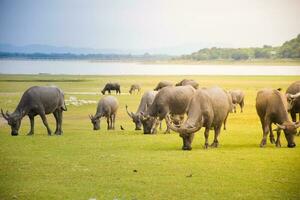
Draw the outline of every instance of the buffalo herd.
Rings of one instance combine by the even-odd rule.
[[[193,138],[195,133],[204,127],[205,147],[219,147],[219,137],[222,127],[226,130],[226,123],[229,113],[236,112],[238,104],[243,113],[245,93],[240,90],[233,90],[227,91],[219,87],[205,88],[200,88],[198,83],[193,80],[185,79],[175,84],[168,81],[162,81],[157,84],[153,91],[147,91],[143,94],[136,112],[129,111],[127,104],[125,107],[127,114],[135,125],[135,130],[143,130],[144,134],[155,134],[163,119],[167,125],[166,133],[171,130],[178,132],[183,142],[182,150],[191,150]],[[280,137],[281,131],[283,131],[289,147],[292,148],[296,146],[294,139],[300,124],[300,81],[296,81],[288,87],[285,94],[281,93],[281,89],[263,89],[257,92],[256,101],[256,110],[260,119],[263,135],[260,145],[261,148],[266,145],[268,134],[271,144],[275,143],[276,147],[281,147]],[[34,117],[39,114],[50,136],[52,132],[47,121],[46,115],[52,113],[56,121],[56,126],[55,135],[62,135],[62,125],[63,111],[67,111],[62,90],[56,87],[33,86],[24,92],[18,105],[13,113],[5,112],[1,109],[1,114],[11,128],[11,136],[17,136],[21,123],[23,117],[27,115],[30,120],[30,130],[28,135],[34,135]],[[94,130],[100,130],[100,118],[104,116],[107,120],[107,129],[111,130],[115,129],[115,121],[119,103],[116,97],[108,95],[101,98],[98,103],[95,115],[89,115]],[[120,83],[107,83],[101,92],[104,96],[107,91],[110,95],[112,90],[116,90],[116,94],[121,94]],[[141,88],[139,84],[132,84],[128,93],[140,92]],[[208,141],[210,129],[214,131],[214,137],[213,142],[209,145]],[[275,124],[277,128],[272,131],[272,124]],[[277,135],[276,141],[273,132],[276,131]],[[288,112],[290,112],[292,121],[289,119]],[[297,123],[297,114],[299,115]],[[121,130],[125,129],[121,126]]]

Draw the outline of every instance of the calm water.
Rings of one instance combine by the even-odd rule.
[[[0,73],[9,74],[36,74],[41,73],[62,74],[85,75],[300,75],[300,66],[254,66],[220,65],[186,65],[164,64],[160,65],[156,64],[124,63],[120,62],[120,63],[80,61],[50,61],[40,60],[36,61],[28,60],[0,60]]]

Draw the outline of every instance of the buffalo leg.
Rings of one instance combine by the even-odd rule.
[[[277,136],[276,143],[276,147],[281,147],[280,137],[281,131],[279,130],[277,130]]]
[[[205,130],[204,134],[205,138],[205,142],[204,147],[206,150],[208,148],[209,144],[208,140],[209,136],[210,127],[206,127]]]
[[[292,111],[290,112],[291,116],[293,122],[296,122],[296,113]]]
[[[213,144],[212,142],[211,147],[217,148],[219,144],[218,139],[219,133],[220,135],[221,126],[216,126],[218,127],[214,127],[214,132],[215,132]]]
[[[107,116],[106,120],[107,118],[107,130],[110,130],[110,116]]]
[[[274,135],[272,129],[272,125],[271,124],[269,125],[270,137],[269,135],[270,139],[270,143],[273,144],[275,143]]]
[[[56,127],[55,134],[57,135],[61,135],[62,133],[61,127],[62,123],[62,111],[60,110],[56,110],[53,114],[56,120]]]
[[[267,136],[269,132],[269,127],[268,123],[269,124],[267,120],[263,120],[262,123],[263,134],[263,138],[261,142],[260,147],[264,147],[266,145],[267,137]]]
[[[170,133],[170,129],[168,125],[167,128],[165,132],[163,133],[167,134],[165,133]],[[160,123],[160,131],[162,127],[161,128],[162,121],[158,122]],[[165,120],[166,122],[166,119]]]
[[[50,137],[51,133],[51,129],[49,127],[46,117],[45,113],[44,112],[40,114],[41,118],[43,122],[43,123],[47,129],[48,134]]]
[[[240,103],[241,113],[243,112],[244,102],[244,101],[243,99]]]
[[[300,134],[300,129],[297,135],[299,136]],[[299,114],[298,118],[299,116],[299,122],[300,120],[300,112]]]
[[[116,114],[113,114],[113,120],[112,121],[113,125],[112,126],[114,130],[115,128],[115,124]]]
[[[26,135],[33,135],[34,133],[34,116],[30,115],[29,114],[30,124],[30,130],[28,134]]]
[[[110,118],[110,129],[114,129],[113,122],[113,115],[111,115]]]
[[[224,125],[223,129],[226,130],[226,124],[229,113],[227,113],[227,115],[223,123]]]

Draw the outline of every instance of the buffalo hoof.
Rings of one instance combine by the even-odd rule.
[[[274,137],[270,137],[270,143],[273,144],[275,143],[275,141]]]
[[[264,140],[262,140],[260,146],[261,148],[265,147],[266,143],[266,141]]]
[[[187,150],[188,151],[192,150],[192,147],[184,146],[183,145],[182,150]]]
[[[280,148],[281,146],[281,144],[277,142],[276,145],[277,148]]]
[[[63,132],[61,131],[59,132],[55,132],[55,135],[62,135]]]
[[[218,142],[213,142],[210,146],[213,148],[217,148],[219,146]]]
[[[31,136],[35,133],[31,132],[30,132],[26,135],[29,136]]]
[[[288,144],[288,148],[292,148],[296,147],[296,144],[294,143],[290,144]]]
[[[204,149],[208,149],[209,145],[210,144],[206,143],[205,142]]]

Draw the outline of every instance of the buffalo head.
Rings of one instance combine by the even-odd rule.
[[[89,117],[91,121],[91,122],[93,125],[93,130],[100,130],[100,118],[92,115],[89,115]]]
[[[128,115],[132,120],[135,124],[136,128],[135,126],[135,130],[140,130],[142,129],[142,125],[141,116],[140,114],[134,114],[133,112],[129,112],[128,110],[128,106],[126,104],[126,110]]]
[[[276,130],[279,131],[283,130],[284,131],[285,137],[288,143],[288,147],[291,148],[295,147],[296,145],[294,141],[294,136],[297,132],[297,128],[299,128],[300,126],[300,122],[296,123],[290,122],[285,122],[282,124],[276,124],[277,128]]]
[[[292,110],[296,101],[296,98],[297,100],[300,96],[300,92],[297,92],[299,93],[292,95],[294,94],[291,94],[287,93],[286,96],[288,104],[288,111]]]
[[[194,133],[201,129],[202,125],[200,124],[195,125],[197,126],[191,126],[186,120],[185,122],[181,124],[177,124],[177,126],[173,121],[172,123],[172,119],[170,115],[167,115],[165,119],[166,119],[167,125],[170,129],[174,131],[179,133],[180,136],[183,140],[183,144],[182,149],[185,150],[190,150],[192,149],[191,145],[194,137]]]
[[[159,122],[159,120],[158,119],[154,117],[150,117],[149,115],[145,115],[144,113],[141,113],[141,120],[143,127],[144,134],[155,134],[157,131],[157,126]]]
[[[4,119],[6,119],[11,128],[11,135],[13,136],[17,136],[18,134],[19,129],[21,124],[22,115],[13,113],[13,114],[8,113],[8,112],[7,110],[5,114],[1,108],[1,113]]]

